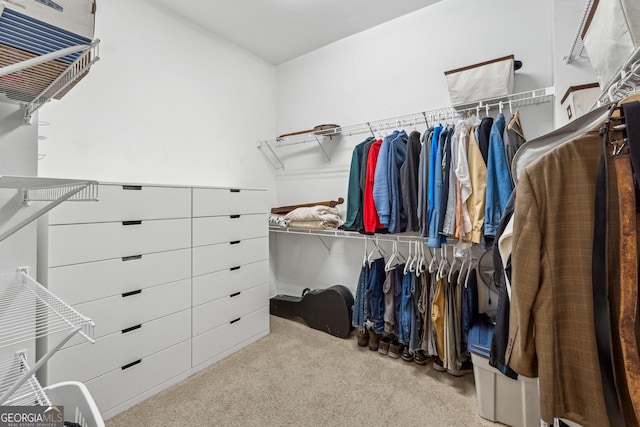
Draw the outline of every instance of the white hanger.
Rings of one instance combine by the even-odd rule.
[[[413,241],[414,247],[415,245],[414,255],[413,259],[412,259],[409,267],[409,271],[411,272],[415,272],[419,258],[420,254],[419,253],[419,248],[418,243],[417,241]]]
[[[471,258],[467,272],[464,284],[465,288],[468,286],[468,282],[471,272],[473,269],[473,265],[476,264],[477,264],[477,260],[475,260],[472,258]]]
[[[412,244],[411,240],[410,242],[409,240],[409,251],[408,255],[407,260],[405,263],[404,271],[404,275],[408,274],[409,272],[410,266],[413,261]]]
[[[364,239],[364,257],[362,265],[366,265],[368,261],[368,252],[367,250],[368,238],[365,234]]]
[[[449,268],[449,263],[447,257],[447,246],[446,244],[441,247],[441,253],[442,257],[440,263],[437,274],[437,278],[440,279],[444,278],[447,274],[448,272],[447,268]]]
[[[416,242],[418,246],[420,254],[416,270],[418,276],[423,273],[426,269],[426,259],[424,251],[424,246],[422,241],[418,240]]]
[[[392,245],[392,253],[386,265],[385,266],[385,271],[390,271],[394,269],[397,264],[398,266],[398,262],[397,262],[399,258],[403,258],[401,253],[398,250],[398,244],[397,240],[393,240]]]
[[[501,101],[499,101],[499,113],[503,113],[503,102]]]
[[[455,269],[454,269],[456,262],[459,259],[455,256],[455,252],[454,250],[454,255],[452,261],[449,271],[448,276],[448,282],[451,283],[452,277],[452,275]]]
[[[438,263],[436,255],[436,250],[434,249],[432,254],[430,249],[429,248],[429,252],[431,256],[431,260],[428,267],[428,272],[433,273],[437,271]]]
[[[376,250],[383,259],[386,254],[383,249],[379,246],[379,240],[377,234],[376,237],[374,244],[374,248],[373,249],[367,258],[367,260],[370,266],[373,262],[372,258]]]

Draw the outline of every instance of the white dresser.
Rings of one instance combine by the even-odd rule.
[[[51,359],[41,379],[46,383],[68,380],[82,381],[87,384],[105,420],[258,339],[268,334],[268,236],[266,192],[258,190],[178,187],[120,184],[100,184],[98,203],[64,204],[51,211],[47,222],[41,222],[39,233],[39,280],[67,302],[95,321],[95,345],[73,338]]]

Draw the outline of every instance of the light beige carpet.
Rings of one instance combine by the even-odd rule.
[[[107,427],[143,426],[178,426],[183,427],[214,426],[379,426],[392,427],[429,426],[494,426],[498,424],[479,418],[473,374],[458,378],[434,370],[430,364],[423,366],[388,357],[356,345],[355,335],[343,340],[312,329],[296,321],[270,316],[271,334],[212,366],[107,421]]]

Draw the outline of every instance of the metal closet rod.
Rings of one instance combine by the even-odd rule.
[[[291,137],[277,138],[273,140],[264,140],[258,141],[258,149],[265,145],[270,148],[281,147],[311,142],[319,142],[319,137],[329,137],[340,134],[350,136],[366,133],[370,133],[375,136],[375,131],[412,126],[419,124],[431,125],[435,122],[455,120],[462,117],[467,113],[478,113],[487,112],[492,109],[509,107],[514,108],[551,101],[555,94],[554,87],[547,87],[518,93],[502,97],[483,100],[459,106],[442,108],[356,124],[338,127],[309,133],[306,137],[301,138]]]
[[[368,235],[350,231],[333,229],[329,230],[314,230],[291,228],[287,228],[276,226],[272,226],[268,228],[270,232],[301,235],[308,235],[322,237],[333,237],[364,240],[366,238],[373,241],[386,241],[391,242],[395,241],[401,243],[407,243],[417,241],[426,242],[426,237],[422,237],[417,234],[413,235],[401,234],[380,234]]]

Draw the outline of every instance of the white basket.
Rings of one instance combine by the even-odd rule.
[[[80,424],[83,427],[104,427],[104,423],[101,415],[89,391],[83,383],[71,381],[54,384],[44,388],[45,393],[47,394],[52,404],[58,406],[64,406],[64,420]]]
[[[503,97],[512,94],[513,90],[514,70],[514,55],[508,56],[444,72],[447,81],[451,102],[453,106],[458,106],[475,102],[481,100]]]
[[[640,46],[640,2],[636,0],[595,0],[581,36],[590,61],[595,71],[600,86],[604,88],[615,79],[627,61]]]

